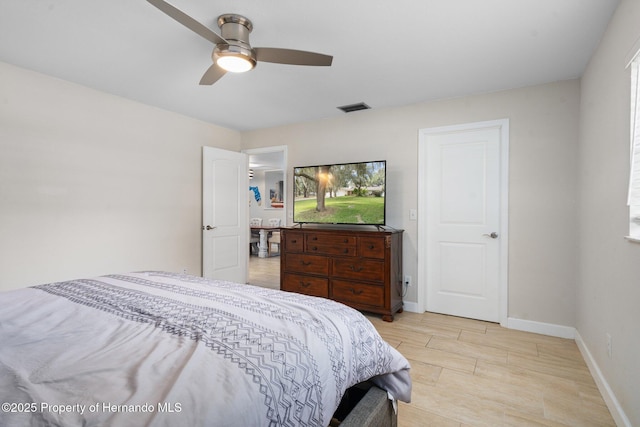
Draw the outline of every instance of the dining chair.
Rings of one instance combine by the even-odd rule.
[[[257,255],[259,251],[259,241],[260,243],[259,231],[255,230],[251,230],[250,241],[250,254],[255,252]],[[250,218],[250,226],[262,226],[262,218]]]
[[[273,231],[268,238],[268,256],[272,256],[272,245],[276,245],[278,249],[277,253],[280,253],[280,231]],[[277,218],[273,218],[268,220],[269,226],[279,227],[281,223],[281,220]]]
[[[268,220],[268,225],[274,227],[279,227],[281,223],[281,220],[278,218],[272,218]]]

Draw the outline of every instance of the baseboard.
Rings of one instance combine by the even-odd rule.
[[[566,326],[541,322],[512,318],[510,316],[507,320],[506,328],[529,332],[569,339],[575,339],[576,332],[575,328]]]
[[[513,318],[508,318],[507,323],[507,328],[570,339],[574,339],[581,353],[614,420],[618,426],[627,427],[632,427],[631,423],[624,412],[618,401],[599,368],[593,357],[586,346],[579,333],[575,328],[559,325]]]
[[[579,333],[575,328],[566,326],[513,318],[508,318],[506,328],[570,339],[574,339],[609,410],[617,426],[626,427],[633,427],[598,366],[595,360],[586,346]],[[418,312],[418,304],[413,302],[404,302],[404,310],[411,312]]]
[[[578,331],[576,331],[575,341],[582,355],[611,414],[617,426],[632,427],[632,425],[622,408],[620,404],[598,366],[595,360],[582,339]]]
[[[418,310],[418,304],[414,302],[406,301],[404,301],[403,304],[403,309],[406,311],[416,313],[422,313],[422,312]]]
[[[512,329],[552,336],[570,339],[575,339],[576,330],[572,327],[541,322],[512,318],[508,318],[505,327]],[[414,302],[406,301],[403,304],[404,311],[419,313],[423,312],[418,310],[418,304]]]

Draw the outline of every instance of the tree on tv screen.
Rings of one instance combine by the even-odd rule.
[[[384,186],[384,171],[383,163],[362,163],[298,168],[294,169],[295,183],[295,196],[305,198],[315,195],[316,199],[315,211],[323,213],[326,209],[325,199],[328,193],[330,197],[337,197],[340,189],[349,189],[350,195],[363,197],[368,195],[367,186]],[[383,188],[379,193],[385,192]]]

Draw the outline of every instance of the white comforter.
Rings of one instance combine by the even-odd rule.
[[[409,402],[411,389],[408,362],[379,336],[369,321],[358,312],[338,303],[320,298],[226,282],[209,281],[198,277],[155,272],[144,272],[49,284],[0,294],[0,425],[5,426],[145,426],[327,426],[345,390],[349,387],[370,378],[396,398]]]

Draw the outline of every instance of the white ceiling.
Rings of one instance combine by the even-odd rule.
[[[250,43],[255,47],[278,47],[314,51],[335,56],[331,67],[307,67],[259,63],[253,71],[238,75],[228,74],[212,86],[198,86],[201,76],[210,65],[213,45],[142,0],[0,0],[0,60],[107,92],[237,130],[249,130],[342,115],[336,107],[363,101],[375,109],[564,80],[581,76],[619,0],[268,0],[169,0],[173,5],[218,33],[216,18],[223,13],[240,13],[255,23]]]
[[[260,169],[265,170],[278,170],[285,169],[287,165],[283,164],[284,160],[284,155],[282,151],[274,151],[270,152],[251,153],[249,157],[249,167],[256,170]]]

